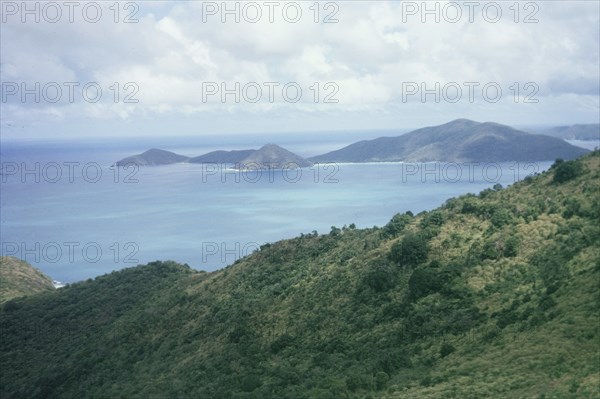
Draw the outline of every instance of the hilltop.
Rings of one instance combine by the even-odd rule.
[[[31,266],[30,264],[14,257],[8,257],[4,256],[0,258],[0,304],[15,298],[42,292],[54,291],[55,289],[51,279],[40,271]]]
[[[573,159],[587,153],[588,151],[569,144],[560,139],[548,136],[525,133],[508,126],[490,122],[481,123],[463,119],[459,119],[443,125],[423,128],[395,137],[383,137],[372,140],[358,142],[332,152],[310,158],[315,163],[332,162],[386,162],[395,161],[418,162],[438,161],[447,162],[484,162],[525,161],[529,162],[553,160],[557,158]]]
[[[396,214],[383,228],[356,229],[353,224],[270,244],[226,268],[212,273],[198,272],[174,262],[157,262],[108,274],[52,292],[9,301],[0,311],[0,383],[2,398],[97,397],[301,398],[594,398],[598,397],[600,323],[599,319],[600,237],[600,152],[596,151],[576,161],[557,161],[550,170],[503,189],[498,187],[448,200],[444,206],[429,212]]]
[[[286,167],[311,167],[313,163],[275,144],[267,144],[250,154],[239,162],[239,168],[244,169],[250,167],[257,167],[263,169],[282,169]]]

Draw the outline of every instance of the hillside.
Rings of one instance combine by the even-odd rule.
[[[539,133],[550,136],[561,138],[567,140],[600,140],[600,124],[578,124],[574,125],[556,127],[539,132]]]
[[[578,161],[556,162],[549,171],[502,189],[498,187],[448,200],[442,208],[414,216],[410,213],[396,215],[382,228],[357,229],[351,224],[320,235],[313,233],[263,246],[260,250],[214,273],[197,272],[173,262],[157,262],[116,272],[52,292],[10,301],[0,311],[0,397],[5,398],[64,398],[101,397],[162,398],[166,397],[227,398],[599,398],[600,256],[596,246],[600,239],[600,152],[595,152]]]
[[[315,163],[332,162],[384,162],[395,161],[418,162],[438,161],[453,162],[487,162],[520,161],[529,162],[553,160],[558,158],[573,159],[586,153],[586,150],[571,145],[557,138],[526,133],[504,125],[489,122],[480,123],[464,119],[459,119],[443,125],[419,129],[397,137],[385,137],[355,143],[341,149],[310,158]]]
[[[125,166],[129,164],[134,164],[140,166],[151,166],[166,165],[176,163],[185,162],[190,158],[172,152],[159,149],[151,149],[140,154],[128,157],[116,162],[116,166]]]
[[[36,269],[29,264],[14,257],[6,257],[4,256],[0,258],[0,304],[8,301],[12,299],[41,292],[54,291],[54,286],[51,279],[40,271]]]

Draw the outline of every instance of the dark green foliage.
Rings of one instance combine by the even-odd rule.
[[[512,235],[506,239],[504,247],[504,256],[509,257],[514,257],[518,255],[519,245],[520,240],[519,239],[516,235]]]
[[[575,198],[567,198],[564,202],[565,209],[562,214],[563,217],[567,219],[579,214],[581,210],[581,203]]]
[[[443,224],[444,220],[443,214],[439,211],[434,211],[426,214],[422,219],[420,223],[420,227],[424,229],[428,227],[433,226],[439,227]]]
[[[364,279],[365,283],[376,292],[383,292],[393,288],[396,284],[396,268],[386,262],[375,262],[368,271]]]
[[[497,228],[510,224],[512,221],[513,217],[512,213],[508,210],[504,208],[499,208],[494,211],[490,220],[493,226]]]
[[[564,161],[558,158],[555,163],[551,166],[554,172],[553,182],[560,184],[566,182],[582,175],[584,171],[583,163],[580,160]]]
[[[404,229],[413,219],[412,213],[408,212],[403,214],[396,214],[382,229],[381,234],[383,238],[393,238],[398,236]]]
[[[383,372],[378,372],[375,376],[375,382],[376,388],[377,390],[381,390],[385,388],[389,380],[389,376],[387,373]]]
[[[544,285],[552,291],[555,291],[565,280],[569,273],[566,264],[570,258],[570,249],[560,245],[552,245],[548,247],[542,248],[534,255],[532,261],[537,267]]]
[[[389,256],[390,260],[398,264],[403,267],[413,268],[424,262],[427,258],[429,249],[427,240],[422,235],[410,232],[406,234],[401,241],[395,243],[392,247]]]
[[[424,296],[440,291],[446,282],[444,279],[445,276],[438,271],[430,268],[420,268],[415,270],[414,270],[408,282],[409,296],[411,300],[415,300]]]
[[[440,348],[440,356],[443,358],[449,355],[454,352],[456,351],[455,347],[451,344],[447,342],[444,342]]]

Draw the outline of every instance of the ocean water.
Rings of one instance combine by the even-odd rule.
[[[217,148],[232,148],[228,143],[198,142],[186,145],[182,140],[132,141],[56,142],[4,141],[1,148],[2,167],[0,205],[1,253],[27,260],[57,281],[73,282],[149,261],[170,259],[187,263],[194,268],[211,271],[220,268],[253,251],[263,244],[311,232],[328,233],[333,225],[339,227],[353,223],[358,227],[383,226],[397,212],[430,210],[443,204],[448,198],[467,193],[477,193],[498,183],[507,186],[533,173],[546,170],[552,162],[525,164],[452,164],[438,163],[416,164],[388,163],[321,165],[299,170],[239,172],[227,169],[225,165],[204,165],[182,164],[134,169],[115,168],[111,166],[115,161],[153,146],[178,151],[186,155],[198,155]],[[280,144],[303,155],[312,155],[303,136]],[[346,143],[340,142],[319,142],[319,151],[337,148]],[[258,147],[259,139],[250,138],[236,148]]]

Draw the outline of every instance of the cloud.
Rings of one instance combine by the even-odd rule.
[[[2,56],[0,72],[3,82],[33,83],[62,82],[97,83],[103,90],[102,99],[93,103],[81,99],[54,103],[23,101],[17,94],[4,100],[1,127],[10,122],[28,124],[35,117],[37,130],[45,123],[84,124],[94,119],[136,122],[136,118],[155,118],[158,125],[180,115],[202,119],[209,115],[218,123],[219,115],[230,118],[252,118],[258,129],[275,115],[320,115],[326,124],[337,118],[350,120],[361,117],[367,122],[375,115],[390,115],[410,109],[410,118],[427,121],[433,111],[440,115],[478,114],[484,116],[495,112],[521,114],[532,110],[510,97],[516,86],[522,93],[525,84],[533,81],[538,87],[533,123],[541,122],[544,114],[558,112],[565,121],[572,115],[592,120],[599,95],[599,4],[595,2],[531,2],[535,7],[519,3],[518,24],[512,3],[502,3],[502,19],[492,24],[482,13],[485,2],[474,12],[471,23],[466,2],[428,2],[426,7],[440,9],[440,23],[434,22],[435,15],[415,11],[408,2],[341,2],[319,3],[318,13],[312,3],[300,3],[302,17],[294,24],[287,21],[283,12],[285,3],[278,3],[270,23],[264,2],[256,2],[262,14],[259,23],[248,22],[255,14],[240,14],[240,23],[234,23],[234,14],[207,13],[207,5],[221,7],[222,2],[138,2],[137,23],[115,23],[108,3],[103,3],[103,18],[95,24],[78,18],[74,23],[62,20],[58,23],[22,23],[19,16],[11,16],[2,26]],[[479,92],[475,103],[461,101],[459,105],[443,101],[420,101],[420,95],[413,96],[410,108],[402,95],[408,82],[429,88],[454,82],[462,86],[466,82],[495,83],[503,88],[504,100],[497,103],[483,101]],[[203,101],[207,83],[225,84],[231,90],[237,81],[241,88],[250,83],[278,82],[280,88],[291,81],[302,87],[302,98],[296,102],[286,100],[279,90],[273,102],[265,93],[257,102],[229,100],[236,97],[230,94],[223,103],[221,92]],[[337,85],[336,102],[325,103],[321,100],[329,93],[322,89],[329,81]],[[444,20],[443,10],[455,11],[454,4],[459,4],[462,17],[457,21]],[[123,88],[126,83],[136,84],[135,103],[125,103],[122,99],[133,91]],[[227,6],[243,10],[246,3],[229,2]],[[527,24],[522,21],[530,14],[539,22]],[[322,23],[327,16],[337,19],[338,23]],[[560,98],[567,105],[561,109],[556,105]],[[319,90],[319,101],[314,102],[316,86]],[[423,2],[412,2],[413,6],[422,7]],[[118,18],[123,19],[127,10],[122,10]],[[120,100],[115,102],[115,86]]]

